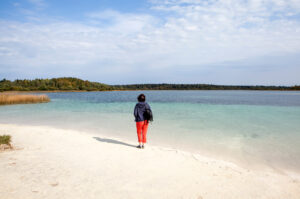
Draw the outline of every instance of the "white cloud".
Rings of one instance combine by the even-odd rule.
[[[11,4],[15,7],[19,7],[20,5],[20,3],[16,2],[14,2]]]
[[[62,74],[71,71],[83,71],[87,68],[93,71],[90,75],[101,74],[112,74],[116,72],[124,75],[128,75],[142,66],[151,74],[166,69],[164,73],[181,70],[198,71],[213,67],[218,70],[218,66],[226,62],[239,63],[243,60],[254,59],[266,55],[270,56],[281,54],[295,54],[300,52],[300,27],[299,18],[291,19],[291,16],[295,16],[300,13],[300,2],[296,0],[272,0],[268,1],[260,0],[239,1],[235,0],[210,0],[206,1],[188,0],[169,0],[167,1],[152,1],[153,14],[136,14],[122,13],[112,10],[89,13],[86,19],[88,23],[80,23],[61,21],[55,21],[44,24],[26,23],[7,21],[0,21],[0,69],[8,66],[12,68],[49,71],[55,69],[61,70]],[[156,17],[155,12],[166,13],[164,18]],[[268,60],[260,65],[268,64]],[[35,1],[37,4],[44,1]]]
[[[90,13],[87,16],[91,19],[94,24],[99,25],[103,25],[106,29],[107,32],[114,32],[120,34],[127,34],[143,32],[150,31],[154,28],[152,27],[157,24],[158,20],[154,17],[150,15],[142,14],[136,14],[120,13],[116,11],[112,10],[104,10],[106,11]]]
[[[40,9],[41,9],[45,8],[47,4],[46,4],[45,0],[29,0],[27,1],[35,6],[35,8]]]

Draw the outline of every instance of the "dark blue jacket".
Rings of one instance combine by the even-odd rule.
[[[144,102],[138,102],[135,107],[134,111],[135,121],[138,122],[146,120],[144,118],[144,113],[146,109],[146,108],[151,110],[151,109],[148,103]]]

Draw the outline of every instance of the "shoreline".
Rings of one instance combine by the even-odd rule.
[[[233,163],[215,159],[184,151],[156,146],[148,146],[143,150],[135,148],[135,143],[110,137],[103,137],[99,134],[93,134],[80,131],[60,129],[51,127],[8,124],[0,124],[1,133],[12,135],[12,143],[17,150],[12,151],[0,152],[0,192],[3,197],[8,198],[100,198],[144,198],[279,198],[300,198],[300,176],[296,174],[282,174],[269,170],[251,170],[243,168]]]
[[[260,91],[264,92],[268,91],[273,92],[271,91],[289,92],[293,91],[296,92],[300,92],[300,90],[292,90],[294,89],[288,90],[279,90],[281,89],[275,90],[267,90],[269,89],[264,90],[244,89],[206,89],[177,89],[179,90],[173,89],[156,90],[154,89],[142,89],[140,90],[107,90],[99,91],[77,90],[52,90],[42,91],[44,90],[38,91],[40,90],[32,91],[0,91],[0,95],[3,94],[9,94],[28,93],[52,93],[71,92],[105,92],[124,91]]]

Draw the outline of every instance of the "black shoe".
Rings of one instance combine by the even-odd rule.
[[[142,149],[144,149],[144,145],[142,145]]]
[[[138,148],[142,148],[139,144],[137,147]]]

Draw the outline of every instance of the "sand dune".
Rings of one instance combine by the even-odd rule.
[[[300,178],[295,174],[289,175],[269,170],[249,170],[228,162],[221,161],[182,151],[154,146],[148,146],[143,150],[135,148],[135,144],[114,138],[107,138],[82,132],[39,126],[25,126],[5,124],[0,124],[0,134],[12,134],[13,144],[17,150],[0,152],[0,196],[5,199],[56,198],[91,198],[154,199],[165,198],[226,199],[268,198],[277,199],[300,199]]]

